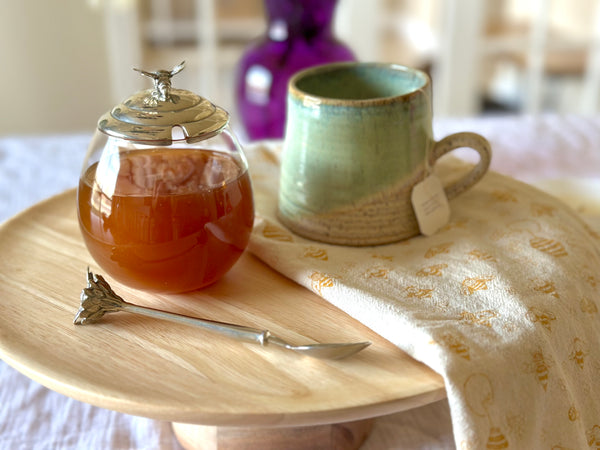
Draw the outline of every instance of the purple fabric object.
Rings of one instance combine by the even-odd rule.
[[[249,139],[253,140],[283,137],[285,124],[285,108],[288,81],[293,74],[304,68],[331,62],[356,60],[354,54],[347,46],[335,39],[332,30],[332,22],[337,0],[264,0],[268,19],[267,34],[247,48],[238,65],[236,85],[236,97],[238,112]]]

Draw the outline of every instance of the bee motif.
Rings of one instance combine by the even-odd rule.
[[[528,371],[535,374],[537,380],[543,389],[547,391],[548,384],[551,365],[549,358],[545,358],[541,350],[538,350],[533,353],[532,358],[532,364],[527,367]]]
[[[334,286],[335,281],[334,281],[336,277],[324,273],[318,272],[313,272],[310,277],[311,281],[311,288],[315,291],[320,295],[322,295],[322,288],[329,288]]]
[[[304,257],[308,257],[320,260],[326,261],[328,260],[328,256],[326,250],[320,248],[312,247],[307,247],[303,255]]]
[[[571,406],[568,411],[568,416],[569,420],[573,422],[579,418],[579,413],[577,409],[573,406]]]
[[[443,269],[447,268],[449,266],[446,264],[436,264],[438,265],[434,265],[423,268],[416,273],[416,275],[420,277],[437,276],[439,277],[443,275],[442,270]]]
[[[442,231],[447,231],[453,229],[457,229],[459,228],[464,229],[469,221],[466,219],[462,219],[455,221],[448,224],[439,230]]]
[[[495,201],[507,203],[505,202],[511,202],[516,203],[517,199],[514,194],[508,191],[504,191],[496,190],[490,194],[494,197]]]
[[[527,319],[534,323],[538,322],[545,328],[549,331],[551,331],[552,323],[556,318],[553,313],[547,311],[543,311],[537,308],[533,307],[529,309],[526,315]]]
[[[492,310],[486,310],[474,313],[467,311],[463,311],[461,314],[461,319],[468,322],[488,327],[491,327],[491,323],[490,320],[494,318],[498,317],[498,313]]]
[[[505,437],[501,432],[501,430],[497,427],[490,427],[490,434],[487,441],[486,445],[486,449],[491,450],[501,449],[508,448],[509,444]]]
[[[555,257],[560,257],[567,256],[568,253],[563,245],[559,242],[554,240],[536,236],[529,241],[532,248],[536,249],[540,251],[548,254]]]
[[[560,298],[560,296],[556,290],[554,283],[551,281],[546,281],[545,283],[534,287],[533,289],[536,291],[551,295],[555,297],[556,298]]]
[[[388,273],[389,273],[389,269],[382,267],[375,267],[368,269],[365,273],[365,277],[368,278],[380,278],[387,279]]]
[[[452,242],[448,243],[445,243],[432,247],[428,249],[424,256],[425,258],[429,259],[435,257],[436,255],[448,253],[450,248],[453,244]]]
[[[463,342],[462,339],[456,337],[450,334],[446,334],[440,337],[444,345],[457,355],[467,360],[470,360],[470,347]]]
[[[471,295],[480,290],[487,290],[488,288],[487,283],[493,280],[495,276],[485,276],[483,277],[465,278],[462,283],[461,293],[464,295]]]
[[[586,435],[588,446],[595,449],[600,449],[600,425],[595,424],[592,428],[586,430]]]
[[[595,314],[598,312],[598,308],[596,304],[591,300],[587,298],[582,298],[580,302],[580,308],[582,312],[591,314]]]
[[[575,338],[573,342],[573,350],[570,355],[570,359],[576,363],[580,369],[584,368],[585,357],[588,355],[584,348],[583,342],[579,338]]]
[[[533,216],[535,217],[548,216],[552,217],[557,209],[554,206],[545,204],[536,203],[532,203],[531,206],[531,211]]]
[[[472,259],[476,260],[480,260],[488,262],[495,262],[497,261],[495,257],[494,256],[490,254],[477,249],[475,249],[468,253],[468,254],[471,258]]]
[[[417,298],[421,299],[426,298],[430,298],[432,297],[432,293],[435,289],[427,289],[419,288],[415,286],[410,286],[405,289],[407,293],[408,298]]]
[[[590,274],[591,275],[587,275],[585,280],[593,287],[596,287],[598,284],[598,280],[595,276]]]
[[[389,261],[393,261],[394,257],[389,255],[371,254],[372,258],[381,259]]]
[[[280,228],[270,223],[266,223],[263,229],[262,233],[265,238],[272,239],[277,241],[286,242],[292,242],[293,238],[291,234]]]

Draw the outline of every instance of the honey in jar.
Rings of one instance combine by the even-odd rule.
[[[101,118],[97,132],[90,146],[79,183],[78,196],[78,218],[84,241],[91,255],[104,271],[118,281],[135,288],[164,293],[184,292],[204,287],[220,279],[236,262],[246,247],[251,233],[254,217],[251,182],[242,149],[228,126],[228,114],[204,99],[187,92],[170,88],[170,79],[172,72],[163,71],[148,73],[153,79],[168,78],[169,86],[155,86],[154,90],[144,91],[129,99]],[[177,125],[164,124],[165,116]],[[167,93],[162,101],[161,92]]]

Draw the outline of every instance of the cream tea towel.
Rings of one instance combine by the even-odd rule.
[[[257,218],[249,250],[280,273],[311,290],[444,376],[457,449],[600,449],[600,235],[562,202],[532,187],[496,173],[488,173],[480,183],[451,202],[452,214],[450,223],[434,236],[421,236],[395,244],[358,248],[329,245],[301,238],[287,230],[276,218],[278,179],[278,143],[266,143],[247,149],[256,203]],[[437,165],[451,175],[465,164],[448,159]]]

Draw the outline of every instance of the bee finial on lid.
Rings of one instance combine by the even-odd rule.
[[[143,75],[153,80],[154,84],[154,90],[146,101],[149,106],[156,106],[159,101],[170,101],[176,104],[177,100],[177,97],[170,94],[171,84],[171,78],[183,70],[185,65],[185,61],[182,62],[169,71],[167,70],[161,70],[150,72],[135,68],[133,69],[139,72]]]

